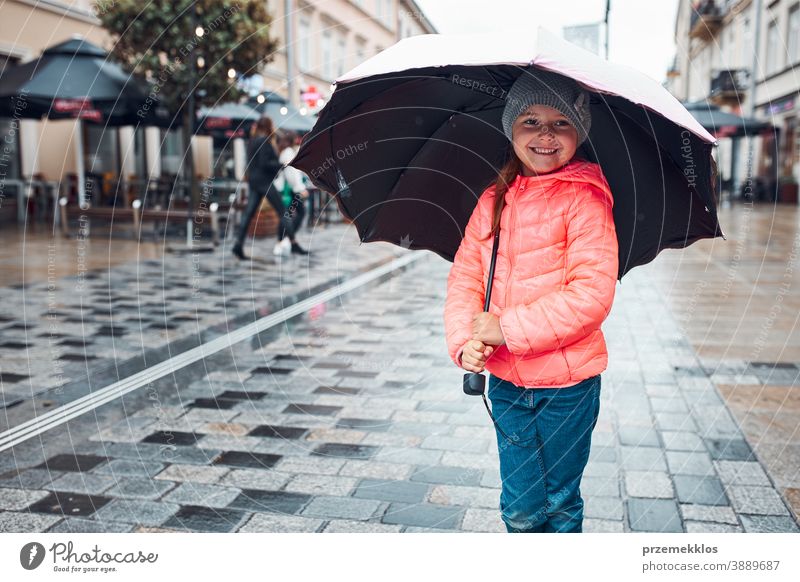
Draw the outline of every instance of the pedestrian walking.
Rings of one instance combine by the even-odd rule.
[[[509,533],[582,532],[583,506],[579,485],[589,456],[591,435],[598,418],[602,371],[607,367],[608,357],[601,326],[611,310],[618,270],[618,247],[612,210],[614,197],[599,165],[576,156],[576,149],[586,139],[591,122],[587,95],[573,80],[558,74],[541,72],[536,75],[522,74],[512,87],[502,114],[502,128],[509,141],[507,160],[493,184],[483,192],[469,220],[448,279],[444,317],[449,351],[455,362],[469,372],[489,371],[488,392],[496,424],[502,484],[500,510]],[[490,310],[481,313],[487,270],[497,229],[500,233]]]
[[[282,166],[277,153],[277,140],[272,121],[269,117],[264,116],[254,123],[251,130],[251,138],[248,143],[247,170],[249,190],[247,207],[238,231],[235,243],[232,249],[234,255],[243,260],[248,259],[243,250],[243,245],[250,223],[265,197],[277,214],[279,221],[278,232],[285,231],[290,241],[294,244],[294,233],[291,221],[287,214],[279,192],[275,187],[275,179]]]
[[[284,206],[292,227],[292,232],[296,234],[301,226],[306,213],[305,205],[309,194],[301,171],[288,165],[294,157],[296,152],[294,146],[295,136],[292,132],[288,131],[280,134],[277,139],[279,159],[283,167],[275,180],[275,187],[281,193]],[[272,252],[277,255],[288,253],[290,250],[298,254],[309,254],[295,242],[290,242],[285,229],[280,225],[278,232],[278,240]]]

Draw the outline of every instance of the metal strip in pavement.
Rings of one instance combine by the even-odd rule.
[[[241,328],[161,362],[74,401],[21,424],[0,434],[0,452],[8,449],[137,389],[189,365],[212,355],[307,311],[316,305],[352,291],[386,274],[403,267],[427,255],[419,252],[413,252],[343,283],[262,318]]]

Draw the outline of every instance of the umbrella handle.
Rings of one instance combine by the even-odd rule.
[[[462,386],[464,393],[468,395],[479,396],[483,395],[485,390],[485,378],[482,374],[471,372],[464,374]],[[488,312],[489,308],[497,254],[499,243],[499,226],[494,238],[492,253],[488,278],[486,291],[483,311]]]

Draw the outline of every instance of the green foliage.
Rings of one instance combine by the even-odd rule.
[[[227,76],[231,67],[240,75],[248,76],[257,73],[261,65],[272,60],[277,44],[269,35],[272,20],[266,9],[265,0],[152,0],[144,3],[139,0],[105,0],[102,5],[98,4],[96,13],[104,28],[110,32],[115,41],[112,53],[114,57],[152,82],[161,102],[174,113],[182,109],[190,86],[194,87],[197,106],[235,100],[242,95],[235,82]],[[205,65],[192,72],[189,61],[201,58]],[[202,36],[195,35],[196,25],[205,29]],[[197,17],[191,14],[194,3]]]

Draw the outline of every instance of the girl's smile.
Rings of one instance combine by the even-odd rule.
[[[539,104],[531,106],[518,116],[513,125],[513,147],[523,166],[523,175],[532,176],[552,172],[567,164],[573,157],[577,148],[578,133],[566,117],[555,108]]]

